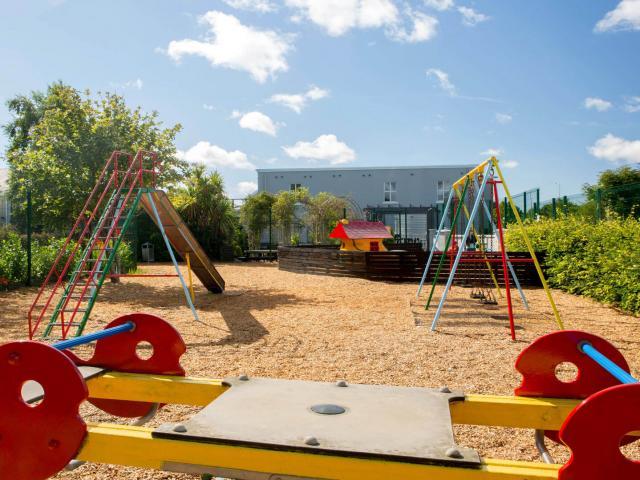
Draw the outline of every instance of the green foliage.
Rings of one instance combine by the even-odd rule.
[[[601,173],[599,177],[596,185],[584,185],[584,192],[591,201],[599,203],[600,215],[602,216],[607,213],[612,213],[619,216],[625,217],[630,215],[640,218],[640,169],[629,166],[624,166],[614,170],[607,170]]]
[[[120,262],[121,273],[129,273],[133,272],[137,270],[137,258],[134,251],[132,244],[123,241],[119,246],[118,251],[119,262]]]
[[[190,169],[182,185],[172,191],[172,200],[177,210],[203,247],[211,256],[219,257],[221,247],[225,245],[233,245],[236,240],[238,219],[230,201],[224,193],[224,185],[222,176],[217,172],[207,173],[204,166],[197,166]]]
[[[245,201],[240,208],[240,222],[247,232],[249,245],[253,248],[259,248],[261,233],[268,228],[271,216],[270,212],[274,203],[275,199],[272,194],[263,191],[246,197]]]
[[[272,210],[274,224],[281,230],[281,238],[290,240],[292,236],[292,228],[296,215],[296,206],[308,203],[309,197],[309,191],[305,188],[302,188],[290,191],[284,190],[279,192],[275,195]]]
[[[157,152],[162,166],[162,173],[159,179],[160,184],[170,184],[180,177],[185,164],[177,158],[174,140],[182,126],[163,128],[157,112],[143,113],[139,107],[132,110],[127,106],[123,97],[107,93],[94,98],[87,92],[82,93],[67,85],[56,83],[50,85],[46,93],[34,92],[29,96],[21,95],[8,100],[7,106],[14,118],[3,128],[9,139],[6,155],[10,170],[10,192],[13,202],[13,219],[20,225],[24,225],[26,190],[31,188],[33,200],[34,225],[38,228],[54,232],[65,232],[74,221],[112,151],[119,150],[134,152],[140,148]]]
[[[640,233],[640,221],[632,218],[607,220],[595,224],[574,216],[565,216],[556,220],[546,219],[536,222],[527,222],[526,229],[536,251],[546,252],[546,265],[550,284],[572,293],[588,296],[597,300],[617,306],[636,315],[640,314]],[[521,251],[526,248],[521,229],[516,226],[510,226],[506,232],[506,243],[509,250]]]
[[[310,228],[314,243],[325,243],[329,241],[328,236],[331,231],[342,217],[348,204],[346,200],[327,192],[321,192],[316,195],[308,198],[306,206],[305,224]]]

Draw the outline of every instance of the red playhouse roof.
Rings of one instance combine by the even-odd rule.
[[[328,238],[345,239],[349,239],[353,240],[360,239],[376,239],[393,238],[383,223],[379,221],[373,222],[358,220],[353,220],[346,224],[339,222],[338,224],[330,234]]]

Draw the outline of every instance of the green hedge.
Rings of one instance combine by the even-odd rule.
[[[617,306],[636,315],[640,314],[640,221],[632,218],[608,220],[593,224],[576,217],[568,216],[556,220],[546,219],[534,222],[527,222],[526,229],[536,251],[546,251],[546,265],[550,284],[571,293],[588,296],[602,302]],[[525,247],[522,232],[517,226],[510,226],[506,233],[506,243],[509,250],[522,251]]]
[[[25,284],[27,273],[27,252],[24,238],[12,230],[6,229],[0,229],[0,291]],[[33,239],[32,246],[32,282],[37,285],[44,280],[64,243],[66,239],[56,238]],[[123,271],[130,272],[137,268],[136,260],[129,244],[123,242],[120,246],[119,251]],[[72,247],[68,246],[62,261],[62,266],[66,262]]]

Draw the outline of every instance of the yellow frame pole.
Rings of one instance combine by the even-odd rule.
[[[500,298],[502,298],[502,293],[489,261],[488,261],[484,247],[481,241],[479,243],[480,250],[482,254],[497,292]],[[470,213],[464,202],[461,202],[464,211],[468,221],[470,221]],[[480,238],[477,232],[472,222],[471,228],[476,239]],[[454,187],[454,191],[459,199],[461,198],[461,194],[458,189],[458,187]]]
[[[189,289],[192,302],[195,302],[195,295],[193,286],[193,282],[191,266],[190,259],[190,253],[186,251],[185,256],[188,269],[188,275]]]
[[[556,322],[561,330],[564,330],[564,325],[562,321],[558,310],[536,255],[534,251],[533,246],[526,232],[526,229],[514,203],[507,185],[496,158],[492,157],[490,161],[492,162],[497,172],[510,205],[518,224],[522,231],[525,242],[534,262],[538,274],[541,281],[547,297],[552,308]]]
[[[346,480],[386,480],[390,478],[400,478],[404,480],[526,480],[557,480],[560,465],[492,459],[484,459],[479,468],[430,465],[322,454],[282,451],[249,447],[154,438],[150,428],[108,424],[90,424],[83,446],[77,456],[78,461],[112,464],[194,474],[245,471],[308,478],[326,478]]]

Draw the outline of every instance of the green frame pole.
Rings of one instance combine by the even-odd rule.
[[[438,278],[445,260],[446,254],[449,248],[454,231],[454,228],[451,228],[445,244],[445,247],[441,256],[439,262],[436,272],[433,279],[429,296],[427,302],[425,306],[425,311],[429,308],[436,286]],[[453,224],[457,223],[462,208],[461,204],[465,201],[467,191],[470,181],[468,175],[464,185],[463,191],[460,198],[458,207],[455,211],[453,220]]]

